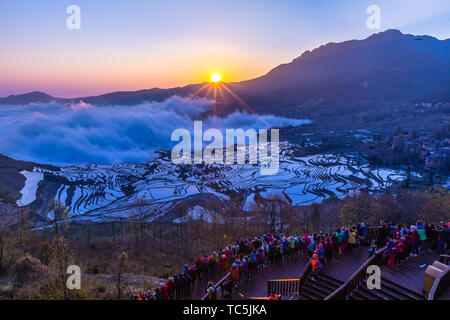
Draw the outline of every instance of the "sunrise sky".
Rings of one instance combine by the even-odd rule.
[[[213,72],[221,73],[224,81],[240,81],[260,76],[279,64],[289,62],[304,51],[328,42],[364,38],[373,33],[392,28],[400,29],[403,33],[428,34],[443,40],[450,37],[450,1],[446,0],[332,0],[230,0],[224,1],[202,0],[19,0],[0,0],[0,96],[4,96],[38,90],[60,97],[69,97],[93,95],[119,90],[134,90],[156,87],[165,88],[207,81]],[[369,30],[366,26],[367,15],[366,10],[371,3],[381,7],[382,25],[381,30]],[[71,3],[81,7],[81,30],[72,31],[66,28],[67,8]]]

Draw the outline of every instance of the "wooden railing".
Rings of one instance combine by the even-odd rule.
[[[309,278],[311,274],[312,270],[312,266],[311,261],[313,259],[310,259],[307,264],[304,268],[300,276],[300,282],[299,284],[300,288],[298,289],[302,289],[304,285]]]
[[[386,249],[385,247],[380,249],[361,266],[348,280],[331,294],[324,299],[327,300],[343,300],[347,299],[351,292],[359,287],[362,283],[366,281],[368,276],[367,272],[367,268],[372,265],[377,265],[381,267],[384,261],[383,254]],[[370,243],[373,240],[377,241],[380,228],[380,226],[375,226],[373,227],[368,227],[367,230],[366,241]]]
[[[216,299],[218,300],[222,299],[223,295],[223,286],[226,281],[227,280],[231,280],[231,272],[230,272],[227,274],[215,284],[216,292]],[[209,298],[209,293],[207,293],[203,296],[202,296],[201,300],[207,300],[208,296]]]
[[[367,272],[368,266],[376,265],[380,267],[384,264],[384,254],[386,247],[376,250],[376,253],[365,262],[350,278],[335,291],[325,298],[325,300],[346,300],[354,290],[356,290],[364,283],[365,283],[369,275]]]
[[[367,229],[367,233],[366,240],[370,242],[373,240],[377,240],[378,236],[379,229],[382,228],[379,226],[376,226],[372,227],[368,227]]]
[[[268,283],[268,291],[267,289],[268,297],[273,291],[275,294],[279,294],[283,296],[294,295],[299,293],[301,289],[309,278],[312,271],[311,259],[310,259],[302,271],[299,279],[285,279],[269,280]]]
[[[440,262],[448,265],[450,260],[450,255],[442,254],[439,259]]]
[[[312,272],[312,265],[310,259],[304,268],[300,276],[300,279],[272,280],[268,282],[268,296],[273,291],[274,293],[284,295],[292,295],[300,292],[304,285],[310,277]],[[374,227],[368,227],[367,230],[366,241],[370,242],[373,240],[377,240],[380,227],[376,226]],[[338,297],[340,292],[335,291]],[[372,260],[375,259],[373,255]]]
[[[311,259],[306,265],[303,270],[301,274],[299,279],[275,280],[270,280],[268,283],[268,295],[272,290],[277,294],[285,295],[284,292],[289,293],[286,295],[294,294],[299,292],[310,277],[311,276],[312,268]],[[221,300],[223,293],[223,285],[227,279],[231,279],[231,273],[228,273],[221,279],[215,284],[216,290],[216,298]],[[366,241],[377,240],[378,232],[381,227],[379,226],[375,226],[373,227],[367,227]],[[206,293],[200,300],[206,300],[210,294]]]
[[[300,290],[300,279],[282,279],[278,280],[269,280],[268,283],[268,292],[267,296],[270,296],[272,292],[283,296],[288,296],[297,294]]]

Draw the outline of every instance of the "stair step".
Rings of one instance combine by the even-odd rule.
[[[301,299],[302,300],[321,300],[319,299],[314,296],[310,294],[308,293],[310,292],[304,291],[302,290],[298,295]]]
[[[344,283],[344,282],[327,275],[323,273],[321,273],[315,276],[317,278],[333,284],[339,287]]]
[[[317,282],[313,281],[309,281],[311,282],[306,283],[303,289],[306,288],[311,291],[314,292],[324,298],[329,295],[332,291],[331,290],[327,290],[322,287],[319,286]]]
[[[324,295],[310,286],[306,284],[301,290],[301,292],[310,296],[314,299],[312,300],[323,300],[326,295]]]
[[[383,277],[381,278],[382,282],[382,287],[383,289],[383,285],[390,289],[390,290],[394,290],[405,297],[414,300],[426,300],[424,296],[415,292],[396,283]]]
[[[353,292],[352,294],[356,299],[356,297],[362,300],[384,300],[379,297],[375,295],[371,294],[368,293],[361,289],[357,289],[359,290]]]
[[[355,291],[350,295],[350,299],[355,300],[367,300],[367,298],[363,295],[358,292],[359,291]]]
[[[369,297],[370,300],[393,300],[393,299],[380,290],[374,289],[375,290],[370,290],[363,287],[358,288],[358,292],[365,296]]]
[[[315,278],[315,282],[316,282],[322,287],[328,291],[332,292],[336,290],[336,289],[340,287],[335,284],[320,278],[316,277]]]
[[[380,292],[387,296],[391,300],[410,300],[408,297],[402,294],[395,289],[388,285],[382,282],[381,285],[381,289],[376,291]]]

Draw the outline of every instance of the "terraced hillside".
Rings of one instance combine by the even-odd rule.
[[[22,193],[36,192],[36,195],[23,194],[22,198],[37,199],[30,205],[45,215],[45,202],[54,197],[65,203],[74,215],[74,219],[88,219],[99,220],[129,215],[129,206],[137,198],[143,198],[165,209],[170,209],[178,201],[204,195],[214,196],[218,201],[228,199],[238,200],[244,210],[249,210],[259,197],[265,197],[271,193],[282,193],[295,207],[322,201],[331,196],[342,197],[358,188],[367,188],[372,191],[387,188],[394,182],[405,179],[404,173],[382,168],[370,168],[364,158],[357,154],[338,155],[316,155],[305,157],[295,157],[291,145],[282,145],[279,172],[275,175],[261,176],[259,165],[174,165],[167,153],[161,153],[159,158],[144,164],[125,163],[110,165],[84,165],[65,167],[57,171],[35,167],[35,175],[42,177],[42,182],[31,179],[27,180]],[[37,190],[29,187],[29,183],[39,186]],[[34,176],[26,172],[21,172],[27,177]]]

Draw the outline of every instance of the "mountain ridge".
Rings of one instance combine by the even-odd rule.
[[[329,42],[310,51],[306,51],[289,63],[281,64],[260,77],[244,81],[225,83],[259,114],[280,114],[294,116],[302,114],[314,116],[315,112],[327,107],[346,108],[363,104],[370,108],[386,103],[408,102],[415,103],[429,100],[433,102],[450,101],[449,85],[450,81],[450,39],[440,40],[431,36],[403,34],[398,30],[391,29],[372,35],[362,40],[350,40],[342,42]],[[95,105],[135,105],[153,101],[161,102],[175,95],[185,97],[197,96],[201,98],[207,97],[205,92],[197,92],[206,83],[201,83],[166,89],[155,88],[132,91],[118,91],[95,96],[72,98],[57,98],[41,92],[36,92],[0,98],[0,104],[22,104],[51,102],[66,103],[75,103],[82,102]],[[217,105],[225,105],[219,113],[228,113],[238,109],[244,109],[240,102],[224,89],[224,98],[218,97]],[[320,105],[319,109],[311,110],[310,105]]]

